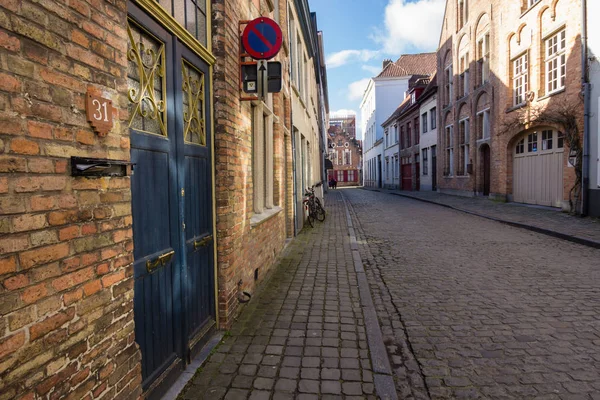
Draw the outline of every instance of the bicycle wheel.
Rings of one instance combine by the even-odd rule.
[[[312,227],[314,227],[314,219],[315,221],[314,213],[313,213],[309,211],[309,213],[307,217],[308,224]]]
[[[320,201],[319,198],[315,198],[315,209],[316,219],[320,221],[320,222],[324,222],[325,218],[326,218],[326,214],[325,210]]]

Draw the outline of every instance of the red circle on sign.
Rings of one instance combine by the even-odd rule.
[[[242,36],[242,40],[245,50],[252,58],[262,60],[271,59],[280,51],[283,40],[282,32],[280,26],[272,19],[265,17],[259,17],[249,22],[244,29]]]

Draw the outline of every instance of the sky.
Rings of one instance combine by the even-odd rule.
[[[310,10],[317,13],[318,30],[323,31],[327,70],[330,113],[357,113],[357,128],[359,128],[360,106],[362,96],[370,78],[381,72],[383,60],[388,58],[395,61],[403,54],[430,52],[437,50],[446,0],[309,0]],[[360,139],[362,132],[357,132]]]

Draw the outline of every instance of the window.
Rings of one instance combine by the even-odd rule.
[[[477,86],[483,85],[488,81],[489,77],[489,71],[490,49],[490,37],[489,33],[486,33],[478,39],[477,46],[477,61],[478,65],[477,82],[476,81]]]
[[[348,173],[348,181],[351,182],[355,182],[355,171],[353,170],[349,170]]]
[[[335,179],[339,182],[344,182],[344,175],[342,170],[338,170],[337,173],[337,179]]]
[[[427,131],[427,112],[423,114],[422,115],[421,117],[422,121],[422,133],[426,133]]]
[[[403,149],[406,147],[405,135],[404,131],[404,127],[403,125],[400,129],[400,142],[401,140],[400,148]]]
[[[417,116],[418,117],[414,119],[414,144],[417,145],[420,143],[420,126],[419,117]]]
[[[445,105],[450,105],[453,100],[453,70],[452,65],[449,65],[445,70],[445,92],[446,100]]]
[[[297,74],[295,82],[299,93],[301,97],[303,92],[302,79],[304,75],[303,68],[303,57],[302,44],[299,34],[296,40],[296,47],[297,53],[296,57],[297,61]]]
[[[293,83],[296,83],[296,67],[295,63],[296,53],[296,48],[295,29],[295,25],[293,15],[291,8],[288,8],[288,30],[289,34],[288,41],[290,45],[289,64],[290,72],[290,76]]]
[[[513,105],[518,105],[522,104],[526,102],[526,95],[528,91],[528,54],[526,53],[513,60]]]
[[[423,149],[422,152],[422,174],[425,176],[429,175],[428,174],[428,149]]]
[[[553,131],[551,130],[545,130],[543,131],[542,132],[542,150],[551,150],[553,147]]]
[[[537,152],[538,146],[537,132],[535,132],[533,133],[528,135],[528,151],[529,153],[533,152]]]
[[[490,136],[490,110],[488,109],[483,111],[482,111],[477,114],[477,119],[478,126],[477,139],[479,140],[484,139],[488,139]]]
[[[564,133],[562,132],[558,132],[557,139],[557,148],[564,148]]]
[[[351,151],[349,150],[344,150],[344,165],[351,165]]]
[[[411,123],[409,123],[411,122],[407,123],[407,127],[406,142],[406,147],[411,147],[411,138],[412,134]]]
[[[385,135],[385,147],[389,147],[389,134],[387,129],[386,128]]]
[[[459,87],[459,98],[463,97],[469,93],[469,56],[468,52],[460,56],[459,65],[461,73],[459,78],[460,82]]]
[[[337,151],[335,150],[330,150],[329,155],[329,160],[335,165],[337,162]]]
[[[445,133],[446,156],[445,159],[445,167],[444,176],[452,176],[453,174],[453,126],[446,126]]]
[[[253,175],[253,189],[254,211],[257,214],[261,214],[264,210],[273,208],[273,120],[272,113],[268,113],[267,105],[264,102],[261,106],[252,106],[251,123],[252,123]]]
[[[436,129],[437,119],[436,107],[434,107],[430,110],[431,122],[431,130]]]
[[[400,169],[399,164],[399,160],[398,155],[395,155],[394,158],[394,163],[395,171],[394,176],[396,179],[399,178],[399,171]]]
[[[470,120],[466,119],[459,122],[459,158],[457,174],[460,176],[466,175],[467,167],[468,162],[469,164],[469,143],[470,139],[469,128],[469,121]]]
[[[465,25],[467,17],[466,0],[458,0],[458,10],[457,8],[458,14],[458,19],[457,17],[458,25],[458,29],[461,29]]]
[[[389,159],[387,156],[385,160],[386,162],[385,166],[386,176],[386,181],[389,181],[389,171],[390,173]]]
[[[394,125],[394,143],[398,143],[398,126],[396,125]]]
[[[516,154],[523,154],[524,152],[524,139],[522,139],[517,143],[516,148]]]
[[[566,32],[564,29],[546,40],[546,58],[545,62],[546,68],[546,86],[547,94],[550,94],[564,88],[565,84],[566,70],[566,54],[565,50],[566,46]]]

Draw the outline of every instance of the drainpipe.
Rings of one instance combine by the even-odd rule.
[[[589,182],[589,168],[590,116],[591,99],[590,98],[590,88],[588,72],[587,16],[587,0],[582,0],[582,35],[581,39],[582,45],[582,54],[581,58],[582,66],[582,86],[584,97],[584,127],[582,173],[582,216],[588,216],[589,198],[588,194]]]

